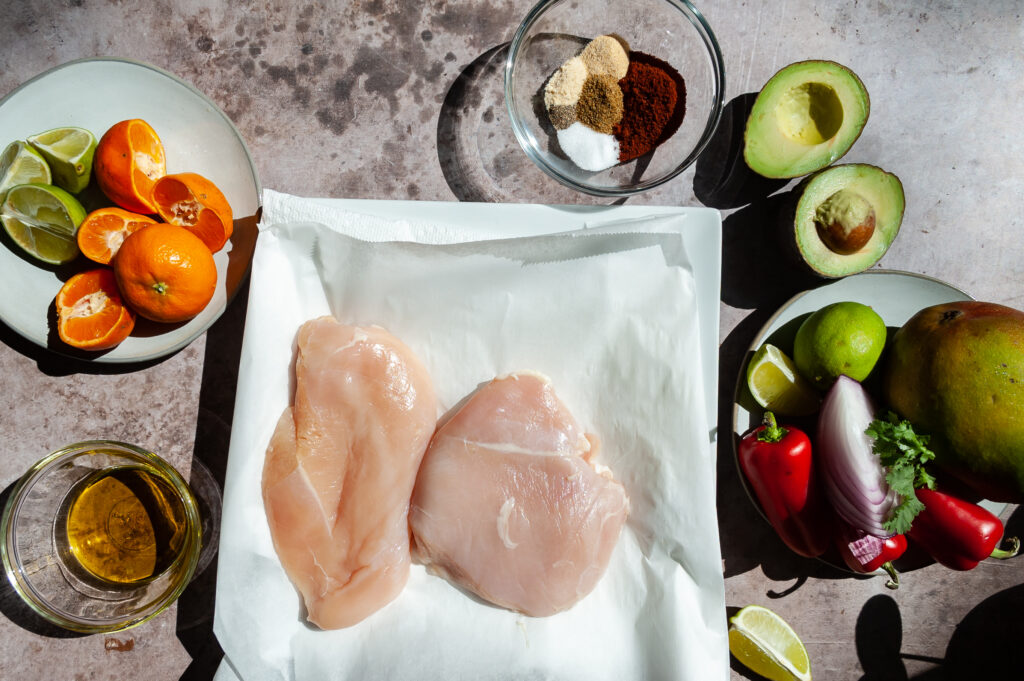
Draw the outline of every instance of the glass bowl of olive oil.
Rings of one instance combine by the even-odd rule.
[[[191,580],[200,556],[202,540],[201,517],[196,498],[181,475],[159,456],[132,445],[110,441],[89,441],[73,444],[51,453],[30,468],[13,489],[0,520],[0,552],[8,579],[21,598],[37,613],[60,627],[83,633],[113,632],[136,626],[156,616],[174,602]]]

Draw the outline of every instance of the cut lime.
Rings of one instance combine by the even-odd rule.
[[[42,154],[50,166],[55,184],[72,193],[78,193],[88,185],[97,141],[94,135],[86,129],[75,127],[62,127],[49,130],[27,138],[28,143]]]
[[[793,629],[779,616],[766,608],[754,604],[743,608],[730,619],[729,638],[730,652],[742,663],[754,672],[774,681],[811,681],[810,661],[805,647]]]
[[[748,366],[747,373],[747,385],[756,402],[766,409],[781,414],[792,416],[799,416],[814,413],[819,407],[820,395],[813,387],[797,370],[795,363],[776,346],[766,343],[756,351]]]
[[[76,238],[77,229],[86,216],[86,212],[80,203],[69,193],[55,186],[43,184],[23,184],[11,188],[0,209],[0,221],[14,242],[33,257],[51,264],[62,264],[73,260],[79,253]]]
[[[38,151],[22,141],[16,141],[9,144],[0,155],[0,202],[2,202],[10,188],[19,184],[42,183],[49,184],[52,180],[51,170],[42,156]]]

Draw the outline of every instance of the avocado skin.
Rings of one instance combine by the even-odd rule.
[[[1024,503],[1024,312],[994,303],[969,301],[936,305],[917,312],[893,337],[883,382],[884,395],[891,407],[920,433],[931,435],[930,445],[941,468],[989,500]]]

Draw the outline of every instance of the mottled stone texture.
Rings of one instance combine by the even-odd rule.
[[[901,1],[836,3],[717,0],[702,7],[721,44],[727,68],[726,112],[718,135],[699,163],[674,181],[629,203],[715,206],[725,215],[721,339],[719,515],[729,608],[764,603],[791,621],[807,642],[816,679],[997,678],[1006,675],[964,672],[966,661],[1002,660],[1012,669],[1012,655],[1024,642],[1013,622],[1024,605],[1024,559],[985,563],[971,573],[958,574],[933,566],[906,574],[899,592],[887,592],[879,579],[859,580],[789,554],[753,510],[737,481],[729,438],[732,388],[748,343],[779,304],[810,282],[780,262],[771,225],[788,184],[751,177],[738,154],[751,95],[782,65],[806,58],[829,58],[854,68],[871,92],[871,120],[846,160],[873,163],[901,176],[908,203],[902,233],[880,265],[941,277],[980,298],[1024,308],[1024,243],[1019,199],[1024,193],[1024,163],[1018,128],[1024,117],[1024,36],[1021,5],[1013,0],[979,3]],[[0,96],[41,71],[78,57],[121,56],[151,62],[191,82],[226,110],[248,142],[265,186],[299,195],[396,199],[598,203],[599,199],[570,193],[530,165],[511,135],[502,97],[501,69],[508,42],[531,4],[528,0],[289,2],[214,3],[195,0],[80,0],[35,2],[6,2],[0,27]],[[187,471],[195,455],[222,478],[245,304],[244,294],[202,340],[154,365],[116,371],[57,359],[0,327],[0,432],[6,444],[0,479],[6,488],[39,456],[62,444],[89,437],[119,438],[151,447]],[[220,653],[210,633],[214,569],[209,569],[171,613],[116,637],[64,637],[26,616],[11,591],[0,592],[2,679],[209,679]],[[1024,530],[1021,512],[1009,516],[1011,533]],[[749,678],[734,665],[733,679]]]

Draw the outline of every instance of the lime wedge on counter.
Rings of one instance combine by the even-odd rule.
[[[88,185],[97,141],[94,135],[86,129],[75,127],[62,127],[49,130],[27,138],[27,142],[41,153],[48,163],[53,175],[54,184],[72,193],[78,193]]]
[[[43,184],[24,184],[11,187],[0,209],[0,220],[11,239],[25,251],[37,259],[50,264],[62,264],[73,260],[79,253],[76,237],[77,229],[86,216],[86,210],[71,194],[55,186]]]
[[[805,648],[797,635],[783,619],[767,608],[755,605],[750,605],[743,608],[730,619],[729,638],[730,652],[742,663],[754,672],[774,681],[811,681],[809,657]]]
[[[12,187],[20,184],[37,183],[49,184],[52,180],[51,171],[44,158],[36,149],[21,141],[16,141],[9,144],[0,155],[0,202],[2,202],[8,190]]]
[[[752,395],[759,405],[770,411],[785,415],[796,416],[811,414],[818,409],[820,402],[820,395],[813,387],[798,371],[794,362],[776,346],[766,343],[756,351],[748,366],[747,373],[747,383]]]

